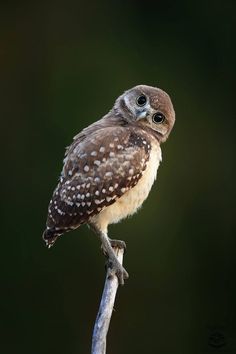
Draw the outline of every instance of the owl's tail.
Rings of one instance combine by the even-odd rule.
[[[46,247],[51,248],[54,244],[59,236],[63,234],[65,232],[60,232],[60,230],[50,229],[46,229],[43,233],[42,237],[45,243]]]

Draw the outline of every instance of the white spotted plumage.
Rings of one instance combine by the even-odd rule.
[[[62,233],[73,229],[86,222],[91,224],[95,219],[93,217],[111,205],[125,193],[136,185],[146,167],[146,162],[149,160],[151,148],[148,149],[142,137],[145,133],[132,127],[129,129],[121,127],[114,129],[109,127],[102,132],[109,133],[102,145],[103,136],[95,131],[94,135],[90,135],[83,141],[75,139],[75,141],[67,152],[61,177],[52,199],[54,204],[50,203],[48,225],[51,230],[57,228],[57,234],[60,227]],[[92,149],[91,153],[86,154],[86,159],[81,160],[80,156],[85,156],[85,149]],[[95,151],[95,145],[91,145],[91,140],[97,141],[98,147]],[[68,217],[61,218],[62,214]],[[122,142],[122,149],[119,148]],[[56,209],[53,205],[57,205]]]
[[[92,223],[98,224],[103,232],[107,232],[107,228],[109,224],[116,223],[126,217],[135,213],[142,205],[144,201],[147,197],[156,178],[157,170],[161,161],[162,157],[161,151],[160,147],[153,143],[153,148],[150,157],[149,161],[147,163],[147,167],[143,174],[142,178],[138,182],[135,186],[126,193],[125,194],[126,188],[122,188],[123,195],[113,204],[104,209],[100,214],[93,216]]]

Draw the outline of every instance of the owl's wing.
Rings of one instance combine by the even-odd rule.
[[[149,158],[151,146],[141,129],[137,131],[136,127],[108,127],[97,130],[86,136],[78,136],[67,150],[62,173],[59,183],[54,193],[49,205],[49,211],[47,223],[48,239],[53,235],[57,237],[58,235],[75,228],[86,222],[92,217],[108,206],[112,204],[125,193],[136,185],[145,170],[147,162]]]

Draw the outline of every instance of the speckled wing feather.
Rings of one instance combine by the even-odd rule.
[[[61,178],[50,202],[48,211],[47,228],[44,233],[44,239],[47,245],[51,246],[55,241],[58,236],[81,225],[113,203],[131,188],[135,186],[141,177],[146,167],[146,164],[149,158],[151,147],[144,132],[132,126],[123,128],[123,126],[113,127],[103,127],[86,132],[86,130],[75,137],[73,142],[66,152]]]

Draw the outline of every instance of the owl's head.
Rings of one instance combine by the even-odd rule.
[[[141,126],[150,128],[156,132],[161,142],[165,141],[173,127],[175,120],[175,112],[169,95],[161,89],[144,85],[138,85],[125,92],[125,93],[118,98],[115,104],[115,108],[116,114],[121,114],[122,116],[128,123],[141,125]]]

